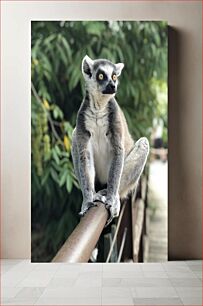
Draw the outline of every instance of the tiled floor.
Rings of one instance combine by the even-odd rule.
[[[202,305],[202,261],[183,261],[179,262],[132,264],[87,264],[31,263],[26,260],[2,260],[1,263],[1,305],[194,305]]]

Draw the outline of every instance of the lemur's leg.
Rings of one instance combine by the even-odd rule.
[[[80,162],[77,144],[77,140],[75,134],[75,132],[73,132],[72,143],[72,156],[74,167],[75,174],[79,182],[80,186],[82,186],[82,181],[83,179],[80,174]],[[91,148],[91,145],[88,145],[88,159],[87,168],[89,181],[90,189],[94,191],[95,170],[94,168],[93,155]],[[83,201],[81,209],[80,215],[84,215],[90,207],[95,206],[96,206],[96,203],[93,203],[93,197],[92,200],[86,201],[85,198],[84,190],[82,190],[83,194]]]
[[[129,193],[130,191],[134,189],[141,175],[145,165],[149,151],[149,143],[147,139],[148,138],[142,137],[135,143],[134,147],[129,153],[126,157],[124,161],[124,165],[122,174],[119,187],[119,195],[121,199],[125,198]]]
[[[119,195],[120,199],[122,199],[126,198],[130,191],[134,189],[141,175],[145,165],[149,151],[149,143],[147,139],[148,138],[142,137],[135,143],[134,147],[125,158],[124,162],[123,171],[121,177],[119,188]],[[110,215],[108,220],[106,226],[111,222],[113,218],[118,216],[120,211],[120,202],[118,199],[117,204],[117,205],[112,207],[108,210]],[[103,189],[97,193],[97,199],[104,202],[105,204],[105,200],[107,193],[107,189]]]

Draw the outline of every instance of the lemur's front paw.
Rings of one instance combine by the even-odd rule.
[[[119,216],[120,210],[120,200],[119,195],[116,195],[116,196],[109,198],[106,199],[106,205],[105,203],[107,210],[108,208],[109,213],[109,217],[105,226],[109,225],[110,223],[113,219],[114,218]]]
[[[104,190],[101,190],[94,194],[93,199],[93,201],[99,201],[105,204],[106,201],[107,189],[102,189]]]
[[[91,207],[97,206],[97,204],[93,202],[89,201],[90,202],[83,202],[80,213],[79,214],[80,216],[84,216]]]
[[[109,225],[110,223],[113,219],[114,218],[119,216],[120,208],[120,201],[119,194],[118,194],[115,196],[108,197],[107,194],[107,189],[105,189],[98,191],[93,197],[93,201],[99,201],[103,203],[104,203],[105,206],[109,213],[109,217],[105,226]]]

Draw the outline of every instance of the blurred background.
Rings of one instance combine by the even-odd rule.
[[[70,152],[72,131],[75,125],[77,112],[80,106],[84,92],[84,84],[81,71],[81,60],[87,53],[92,59],[106,58],[114,62],[123,62],[125,67],[120,78],[120,85],[118,90],[117,99],[126,117],[129,128],[135,140],[143,136],[147,136],[151,143],[151,150],[148,162],[137,189],[122,206],[123,212],[119,221],[115,219],[103,232],[95,250],[92,255],[90,262],[105,262],[108,257],[108,262],[167,261],[167,154],[168,150],[167,129],[167,23],[162,21],[154,22],[120,21],[33,21],[32,25],[31,48],[31,134],[31,141],[32,153],[31,160],[32,190],[31,194],[32,210],[32,261],[39,262],[47,262],[51,260],[78,223],[80,219],[78,215],[82,201],[82,196],[76,179],[74,175],[72,161]],[[111,252],[109,252],[115,232],[118,232]]]

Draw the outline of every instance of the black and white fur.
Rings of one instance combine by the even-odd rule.
[[[121,63],[115,64],[105,59],[93,60],[86,55],[82,62],[82,71],[86,85],[86,91],[84,99],[78,112],[76,126],[73,132],[72,149],[72,155],[76,177],[77,177],[80,184],[83,196],[83,201],[80,214],[84,215],[91,206],[95,206],[97,201],[103,202],[109,210],[110,216],[107,223],[109,224],[111,220],[119,215],[120,207],[120,199],[125,198],[128,194],[135,186],[144,168],[147,158],[149,150],[149,144],[147,138],[141,137],[135,144],[129,132],[124,115],[114,97],[117,90],[118,79],[125,64]],[[103,80],[99,79],[99,74],[103,74]]]

